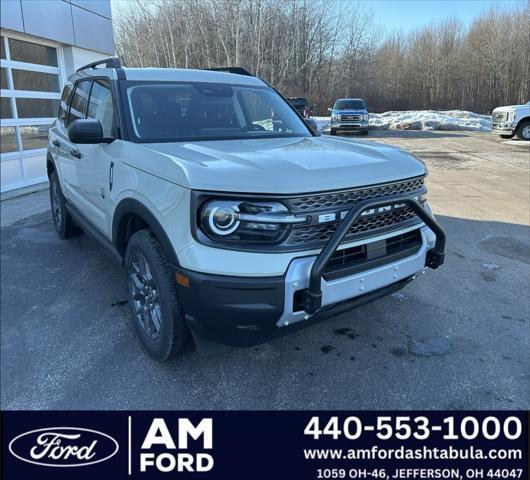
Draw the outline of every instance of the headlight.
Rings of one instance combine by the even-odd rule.
[[[204,204],[200,209],[198,219],[200,228],[210,239],[224,243],[243,242],[259,242],[276,243],[282,240],[291,225],[306,223],[308,218],[293,216],[284,205],[278,202],[255,202],[243,200],[212,200]]]
[[[331,121],[336,122],[334,121],[338,121],[338,115],[332,115],[331,117]]]
[[[362,117],[363,121],[368,121],[369,117],[369,116],[366,112]]]
[[[202,214],[206,229],[215,235],[224,236],[229,235],[235,231],[239,226],[240,222],[238,218],[238,206],[230,202],[221,202],[212,202],[206,206]]]

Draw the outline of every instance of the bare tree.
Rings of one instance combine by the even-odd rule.
[[[372,111],[419,108],[440,109],[461,108],[487,113],[499,104],[528,102],[530,94],[530,1],[526,6],[510,10],[494,7],[484,12],[466,29],[457,18],[449,18],[409,33],[397,32],[385,33],[368,7],[364,3],[317,0],[158,0],[148,3],[136,0],[115,17],[115,34],[118,54],[127,66],[206,68],[218,66],[242,66],[269,81],[287,96],[305,96],[318,103],[321,114],[336,98],[354,96],[365,97]]]

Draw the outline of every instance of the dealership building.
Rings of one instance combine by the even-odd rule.
[[[5,192],[20,188],[34,186],[47,181],[45,164],[48,128],[56,117],[63,86],[68,76],[82,65],[113,55],[115,51],[113,36],[110,0],[2,0],[0,20],[1,32],[1,106],[0,141],[1,191]]]

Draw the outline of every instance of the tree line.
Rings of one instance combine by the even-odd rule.
[[[148,4],[138,0],[116,14],[114,20],[117,52],[126,66],[202,68],[225,66],[241,66],[268,81],[286,96],[305,96],[318,106],[317,112],[324,115],[336,98],[365,97],[371,111],[419,109],[462,109],[485,113],[500,105],[523,103],[530,100],[530,1],[514,9],[494,7],[484,11],[466,28],[458,18],[448,18],[407,33],[401,31],[385,32],[366,3],[314,0],[157,0]]]

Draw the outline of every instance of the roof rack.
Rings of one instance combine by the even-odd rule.
[[[112,57],[110,58],[104,59],[99,61],[93,62],[89,64],[83,66],[77,69],[76,72],[87,69],[92,68],[96,68],[96,66],[105,64],[105,68],[113,68],[117,69],[121,68],[121,63],[118,57]]]
[[[217,67],[213,68],[207,68],[203,70],[216,71],[223,72],[242,75],[249,76],[253,76],[249,71],[241,67]]]

